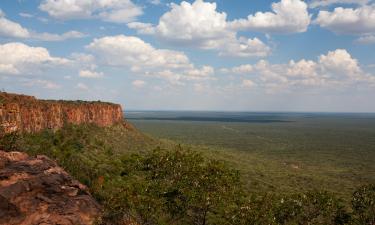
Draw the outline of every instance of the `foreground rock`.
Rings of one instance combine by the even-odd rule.
[[[56,163],[45,156],[30,157],[26,154],[18,152],[6,152],[0,151],[0,224],[15,225],[32,225],[36,224],[45,225],[55,224],[64,225],[74,225],[93,224],[100,214],[101,208],[89,194],[86,187],[75,180],[66,172],[62,168],[58,167]]]

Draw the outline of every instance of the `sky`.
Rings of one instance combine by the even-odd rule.
[[[228,111],[292,111],[325,112],[375,112],[375,0],[224,0],[210,1],[206,0],[184,1],[150,0],[0,0],[0,88],[8,92],[25,94],[48,99],[73,99],[110,101],[122,104],[125,110],[205,110]]]

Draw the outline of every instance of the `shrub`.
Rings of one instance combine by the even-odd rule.
[[[20,143],[19,143],[21,138],[19,134],[20,133],[14,132],[10,133],[1,135],[0,133],[0,150],[9,151],[15,151],[20,149]]]
[[[371,225],[375,224],[375,185],[366,185],[357,189],[353,194],[351,204],[352,202],[352,205],[354,221],[356,224],[367,225]]]

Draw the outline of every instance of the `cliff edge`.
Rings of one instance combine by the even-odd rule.
[[[75,180],[52,160],[45,156],[29,157],[26,153],[0,151],[0,225],[32,225],[36,224],[53,225],[57,224],[64,225],[85,225],[93,224],[100,215],[101,208],[88,192],[86,187]]]
[[[5,133],[17,132],[26,133],[31,133],[40,131],[46,129],[56,130],[61,128],[66,124],[81,124],[88,123],[95,124],[102,127],[114,125],[114,124],[123,122],[123,112],[121,106],[117,104],[95,101],[97,102],[78,101],[46,100],[39,100],[32,96],[4,93],[6,92],[0,92],[0,132]]]

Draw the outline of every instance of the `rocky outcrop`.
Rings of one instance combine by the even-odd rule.
[[[37,224],[50,225],[80,225],[93,224],[100,214],[101,208],[89,194],[86,187],[75,180],[54,162],[45,156],[29,157],[27,154],[18,152],[6,152],[0,151],[0,225],[33,225]]]
[[[91,123],[103,127],[123,122],[123,112],[121,106],[117,104],[107,103],[102,102],[68,101],[39,100],[34,97],[0,92],[0,130],[2,133],[21,132],[37,132],[46,129],[58,130],[66,124],[76,124]]]

